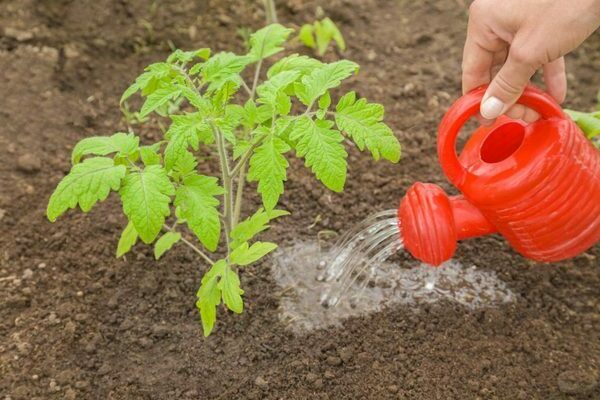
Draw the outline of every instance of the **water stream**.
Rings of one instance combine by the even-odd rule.
[[[306,331],[340,324],[346,318],[370,313],[392,305],[401,305],[417,310],[421,304],[445,300],[458,303],[468,308],[476,308],[494,306],[513,301],[515,296],[493,271],[465,266],[456,261],[450,261],[437,268],[420,263],[404,252],[395,209],[372,215],[348,231],[329,247],[321,242],[297,242],[289,247],[278,250],[274,257],[273,275],[281,288],[280,319],[294,331]]]

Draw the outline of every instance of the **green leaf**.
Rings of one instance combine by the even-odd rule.
[[[50,221],[53,222],[68,209],[76,207],[78,203],[83,212],[87,212],[99,201],[105,200],[108,196],[111,190],[118,190],[121,185],[121,181],[126,173],[126,167],[122,165],[116,165],[112,159],[104,157],[88,158],[81,163],[73,166],[69,174],[63,178],[51,196],[49,202],[47,209],[47,216]]]
[[[346,49],[346,44],[344,39],[341,33],[336,25],[330,18],[327,17],[320,22],[323,28],[327,33],[330,39],[334,40],[339,48],[343,51]]]
[[[116,257],[119,258],[130,251],[132,247],[136,244],[138,237],[137,231],[131,222],[129,221],[127,225],[123,231],[120,237],[117,248]]]
[[[158,89],[148,96],[140,111],[140,115],[142,118],[148,115],[160,107],[166,104],[170,101],[175,100],[181,93],[181,89],[175,86],[168,86]]]
[[[185,152],[182,156],[177,158],[173,167],[172,171],[176,171],[180,176],[184,177],[191,173],[196,172],[197,161],[193,154],[189,152]]]
[[[257,87],[258,102],[276,107],[278,103],[278,97],[283,91],[287,87],[292,83],[300,76],[300,72],[296,71],[282,71]]]
[[[241,222],[233,228],[230,234],[231,241],[230,246],[232,248],[236,248],[244,242],[248,241],[253,238],[259,233],[269,228],[268,222],[274,219],[282,216],[289,215],[289,212],[282,210],[277,210],[275,209],[268,212],[261,208],[252,215],[252,216]]]
[[[367,148],[371,153],[374,159],[377,160],[382,157],[392,162],[398,162],[401,154],[401,148],[400,144],[389,127],[382,122],[384,113],[384,108],[381,104],[368,103],[366,99],[360,99],[356,102],[356,97],[354,92],[350,92],[341,98],[336,108],[335,120],[338,128],[349,135],[361,151]]]
[[[339,131],[330,129],[334,123],[327,120],[319,120],[315,122],[308,117],[302,117],[295,122],[290,135],[290,139],[296,143],[295,147],[298,157],[305,157],[305,165],[311,169],[319,180],[327,187],[336,192],[342,192],[346,178],[347,164],[346,160],[347,154],[342,143],[344,139]]]
[[[104,156],[113,153],[117,153],[121,156],[127,156],[137,151],[139,144],[139,138],[132,133],[131,134],[123,133],[118,133],[107,137],[92,137],[86,138],[77,143],[73,150],[71,159],[73,164],[79,163],[82,157],[85,155],[91,154]]]
[[[127,88],[121,96],[119,104],[121,104],[141,89],[141,88],[138,82],[136,81]]]
[[[177,232],[167,232],[161,237],[156,241],[154,248],[154,254],[156,261],[167,251],[171,249],[173,245],[177,243],[181,238],[181,234]]]
[[[216,308],[221,302],[221,289],[219,286],[219,279],[227,265],[225,260],[218,260],[202,278],[201,285],[197,293],[197,300],[196,305],[200,313],[204,334],[205,337],[211,333],[216,321]]]
[[[193,114],[175,115],[171,116],[172,122],[165,136],[169,141],[164,153],[165,161],[165,169],[171,170],[179,158],[183,157],[187,153],[190,146],[193,150],[198,150],[200,141],[208,144],[214,142],[214,137],[210,128],[204,121],[202,117],[199,113],[191,113]]]
[[[252,61],[257,61],[271,56],[283,50],[283,47],[281,47],[293,30],[293,29],[286,28],[279,24],[271,24],[257,31],[251,35],[249,40],[250,50],[248,54],[251,57]]]
[[[586,113],[570,110],[564,110],[576,123],[584,133],[587,138],[591,139],[599,135],[600,135],[600,119],[594,116],[595,113]]]
[[[150,146],[141,146],[139,149],[140,156],[145,166],[160,164],[161,160],[161,157],[159,153],[160,147],[160,143]]]
[[[240,287],[240,282],[238,274],[229,267],[231,266],[226,266],[223,271],[219,285],[221,290],[223,302],[230,310],[236,313],[242,313],[243,309],[243,301],[241,296],[244,292]]]
[[[284,186],[283,182],[287,180],[287,175],[286,170],[289,165],[284,155],[290,148],[283,140],[270,134],[261,145],[256,148],[250,159],[250,165],[248,173],[248,178],[249,182],[258,181],[258,191],[261,195],[264,207],[268,210],[272,210],[276,205],[280,196],[284,190]]]
[[[185,178],[183,184],[177,190],[175,204],[178,208],[178,215],[185,219],[189,227],[208,250],[215,251],[218,245],[220,237],[221,225],[218,212],[219,200],[215,197],[224,193],[224,189],[217,184],[217,178],[194,174]]]
[[[302,103],[308,106],[327,91],[340,85],[341,81],[354,73],[359,69],[356,63],[346,60],[342,60],[336,62],[324,65],[316,69],[308,75],[303,76],[301,83],[295,83],[295,90],[296,94]]]
[[[310,48],[315,48],[316,44],[314,36],[314,29],[313,25],[309,24],[304,24],[300,29],[298,37],[302,43],[306,46]]]
[[[244,242],[232,251],[230,257],[231,263],[243,266],[245,266],[253,263],[264,257],[264,256],[277,248],[276,243],[258,241],[249,246],[248,242]]]
[[[167,63],[171,63],[178,62],[185,64],[190,62],[196,58],[201,58],[207,60],[210,56],[211,50],[207,48],[201,48],[201,49],[190,51],[184,51],[177,48],[167,59]]]
[[[320,109],[324,110],[328,109],[331,104],[331,99],[330,94],[331,93],[327,92],[322,96],[321,96],[319,100],[318,105]]]
[[[237,140],[233,147],[233,159],[236,160],[242,156],[251,146],[251,143],[245,140]]]
[[[219,89],[228,82],[235,82],[238,86],[240,83],[239,73],[252,61],[251,57],[245,56],[239,56],[230,52],[219,52],[203,64],[202,69],[202,76],[206,82],[210,83],[207,91],[212,92]]]
[[[293,54],[276,62],[267,72],[267,77],[270,78],[282,72],[289,71],[297,71],[302,76],[309,74],[317,68],[321,67],[324,64],[318,60],[303,55]]]
[[[316,44],[317,54],[321,56],[325,53],[330,42],[332,38],[331,34],[326,28],[320,21],[315,21],[314,26],[314,31],[316,40]]]
[[[151,165],[142,170],[133,172],[126,176],[120,191],[124,213],[133,224],[143,242],[150,243],[154,240],[162,228],[166,217],[170,215],[170,208],[171,196],[175,194],[175,190],[167,175],[166,171],[159,165]]]

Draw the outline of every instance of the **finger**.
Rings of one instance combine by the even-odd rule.
[[[525,47],[517,47],[511,46],[506,62],[492,81],[488,88],[481,104],[480,111],[483,117],[489,119],[494,119],[503,114],[516,102],[523,92],[529,81],[537,69],[537,65],[532,61],[531,55],[527,52]]]
[[[543,76],[547,91],[559,104],[565,100],[567,88],[567,81],[566,76],[565,61],[563,57],[562,57],[543,66]]]
[[[481,31],[483,28],[478,25],[472,18],[470,18],[467,33],[467,37],[463,51],[462,72],[462,83],[463,93],[466,93],[475,88],[490,82],[491,78],[490,71],[494,61],[494,52],[485,47],[479,42],[484,36]]]
[[[529,123],[537,121],[540,117],[538,113],[534,110],[521,104],[515,104],[507,110],[506,115],[513,119],[519,119]]]

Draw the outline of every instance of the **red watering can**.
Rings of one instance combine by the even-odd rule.
[[[467,94],[455,102],[448,111],[440,124],[438,139],[438,156],[446,177],[462,192],[461,196],[449,197],[438,185],[415,183],[401,201],[398,213],[405,247],[414,257],[432,265],[439,265],[453,256],[459,240],[498,232],[523,256],[542,262],[553,262],[572,257],[588,249],[600,240],[600,152],[593,147],[573,121],[563,113],[560,107],[549,95],[534,87],[528,87],[518,102],[537,111],[541,116],[540,120],[529,125],[506,117],[499,118],[493,125],[479,127],[469,139],[459,157],[455,150],[456,139],[463,125],[477,112],[486,88],[482,87]]]

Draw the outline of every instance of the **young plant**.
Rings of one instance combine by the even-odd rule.
[[[600,91],[597,96],[597,111],[589,112],[589,113],[577,111],[569,110],[564,110],[576,123],[582,130],[590,140],[594,143],[596,147],[600,148]]]
[[[311,24],[306,24],[302,26],[299,32],[298,39],[306,46],[316,50],[316,52],[319,56],[323,56],[329,47],[331,41],[335,42],[340,50],[344,51],[346,47],[345,41],[341,33],[336,25],[330,18],[327,17],[321,20],[317,20]]]
[[[229,52],[221,52],[211,56],[210,50],[176,51],[164,61],[150,65],[123,94],[121,104],[138,92],[145,99],[139,113],[140,119],[156,114],[171,122],[162,139],[155,143],[142,144],[134,132],[82,139],[73,150],[71,171],[61,181],[49,200],[47,215],[51,222],[71,208],[79,207],[86,212],[113,192],[118,192],[128,221],[117,244],[117,257],[123,256],[139,241],[153,245],[156,259],[177,244],[183,243],[193,249],[211,268],[203,276],[197,295],[197,303],[205,335],[209,335],[215,325],[217,308],[222,302],[231,312],[242,313],[243,302],[238,269],[258,261],[276,248],[276,243],[255,240],[258,234],[268,229],[271,221],[289,213],[277,208],[288,174],[288,159],[294,152],[326,187],[336,192],[343,191],[347,173],[347,154],[343,143],[350,139],[360,151],[367,149],[375,160],[383,158],[396,163],[400,156],[400,145],[389,127],[382,122],[384,107],[358,98],[354,92],[345,93],[333,107],[330,92],[358,70],[358,64],[345,60],[327,64],[311,58],[295,54],[279,59],[267,71],[264,80],[261,73],[265,60],[284,50],[282,46],[292,31],[274,23],[250,35],[248,54],[239,55]],[[263,205],[250,216],[242,216],[244,198],[252,193],[244,190],[247,182],[255,182]],[[220,173],[215,177],[202,174],[211,158],[218,159]],[[254,65],[253,79],[248,84],[241,76],[249,65]],[[221,257],[214,260],[206,252],[217,252]],[[194,244],[188,236],[190,232],[200,244]]]

